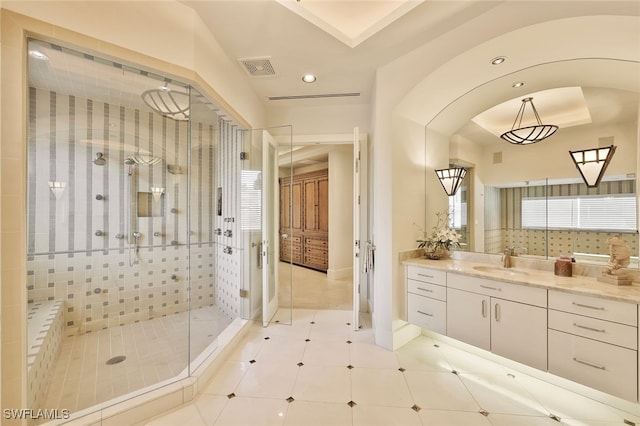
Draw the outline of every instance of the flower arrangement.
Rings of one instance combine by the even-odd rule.
[[[423,239],[416,240],[418,243],[418,248],[425,249],[425,252],[428,258],[435,259],[439,259],[440,258],[452,249],[460,247],[459,240],[462,236],[449,227],[450,219],[450,213],[445,211],[436,213],[437,217],[437,224],[433,228],[432,232],[427,236],[427,232],[420,228],[423,233]]]

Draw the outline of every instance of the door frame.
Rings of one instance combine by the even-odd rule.
[[[368,137],[367,133],[362,133],[357,131],[361,151],[360,160],[360,189],[359,193],[360,197],[360,247],[359,256],[361,261],[367,243],[370,238],[370,230],[368,222],[369,218],[368,211],[368,173],[367,169],[368,165]],[[354,145],[354,137],[357,128],[354,128],[354,133],[328,134],[317,135],[313,134],[305,135],[293,135],[292,146],[317,145]],[[370,286],[368,273],[363,272],[361,267],[358,271],[351,271],[354,277],[353,282],[355,287],[355,274],[359,274],[360,290],[357,294],[357,288],[352,288],[354,296],[352,311],[354,318],[353,326],[357,329],[355,318],[359,317],[359,313],[366,312],[370,312],[369,303]],[[359,297],[356,304],[356,293]],[[355,248],[351,252],[355,254]],[[356,241],[351,241],[354,245]],[[354,198],[356,197],[354,190]]]

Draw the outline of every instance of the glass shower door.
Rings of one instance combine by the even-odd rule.
[[[261,321],[265,327],[273,321],[283,324],[290,324],[292,315],[291,266],[290,256],[282,256],[282,250],[286,250],[288,246],[279,244],[290,231],[289,225],[282,221],[283,212],[288,212],[291,207],[280,202],[280,188],[288,183],[289,170],[281,170],[279,166],[279,158],[291,154],[291,126],[246,131],[243,136],[243,150],[245,154],[241,175],[241,206],[242,214],[241,225],[245,240],[245,269],[243,314],[245,318]]]

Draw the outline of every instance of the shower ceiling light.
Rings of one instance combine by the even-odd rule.
[[[312,83],[316,81],[316,76],[312,74],[306,74],[302,77],[302,81],[306,83]]]
[[[455,195],[466,175],[467,171],[466,169],[459,167],[451,167],[453,168],[435,170],[436,175],[438,176],[439,180],[448,196],[452,196]]]
[[[45,54],[37,50],[29,50],[29,55],[34,58],[40,60],[45,60],[43,61],[49,60],[49,57]]]
[[[533,97],[528,97],[523,99],[522,98],[522,103],[514,121],[513,125],[510,131],[504,133],[499,137],[513,144],[522,145],[535,143],[543,140],[553,135],[558,130],[558,126],[554,125],[543,124],[533,103]],[[536,119],[537,125],[522,127],[522,121],[527,104],[530,104]]]
[[[138,151],[137,153],[130,156],[125,160],[125,164],[128,164],[128,161],[132,161],[134,163],[138,165],[144,165],[148,166],[157,164],[162,160],[160,157],[156,157],[149,153],[142,153]]]
[[[143,100],[151,109],[160,114],[178,121],[184,121],[189,119],[189,93],[185,92],[172,90],[165,85],[161,87],[143,92],[141,96]]]
[[[611,146],[577,151],[569,151],[571,157],[582,177],[586,185],[591,188],[598,186],[611,159],[616,149],[616,146],[612,145]]]

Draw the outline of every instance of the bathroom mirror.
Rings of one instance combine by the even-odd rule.
[[[501,254],[506,247],[519,248],[518,255],[552,259],[562,254],[573,253],[579,262],[607,262],[609,257],[606,241],[610,236],[620,234],[630,246],[635,260],[634,267],[638,267],[637,184],[638,154],[638,117],[640,64],[602,59],[585,59],[545,64],[487,82],[462,96],[442,110],[427,126],[425,144],[431,134],[445,135],[449,142],[449,162],[465,161],[473,172],[473,178],[466,194],[468,203],[477,207],[468,209],[468,251]],[[532,93],[541,100],[535,104],[544,124],[559,124],[560,130],[553,136],[540,142],[528,145],[513,145],[499,138],[500,132],[482,120],[481,113],[507,101],[513,102],[514,107],[503,107],[505,120],[501,126],[503,131],[510,129],[522,97]],[[598,188],[587,188],[569,155],[569,151],[613,145],[618,148]],[[545,82],[516,90],[513,81],[532,81],[533,75]],[[562,99],[572,98],[571,109],[564,108]],[[436,213],[427,208],[425,214],[428,219]]]
[[[160,217],[164,216],[164,193],[146,192],[137,192],[137,217]]]

